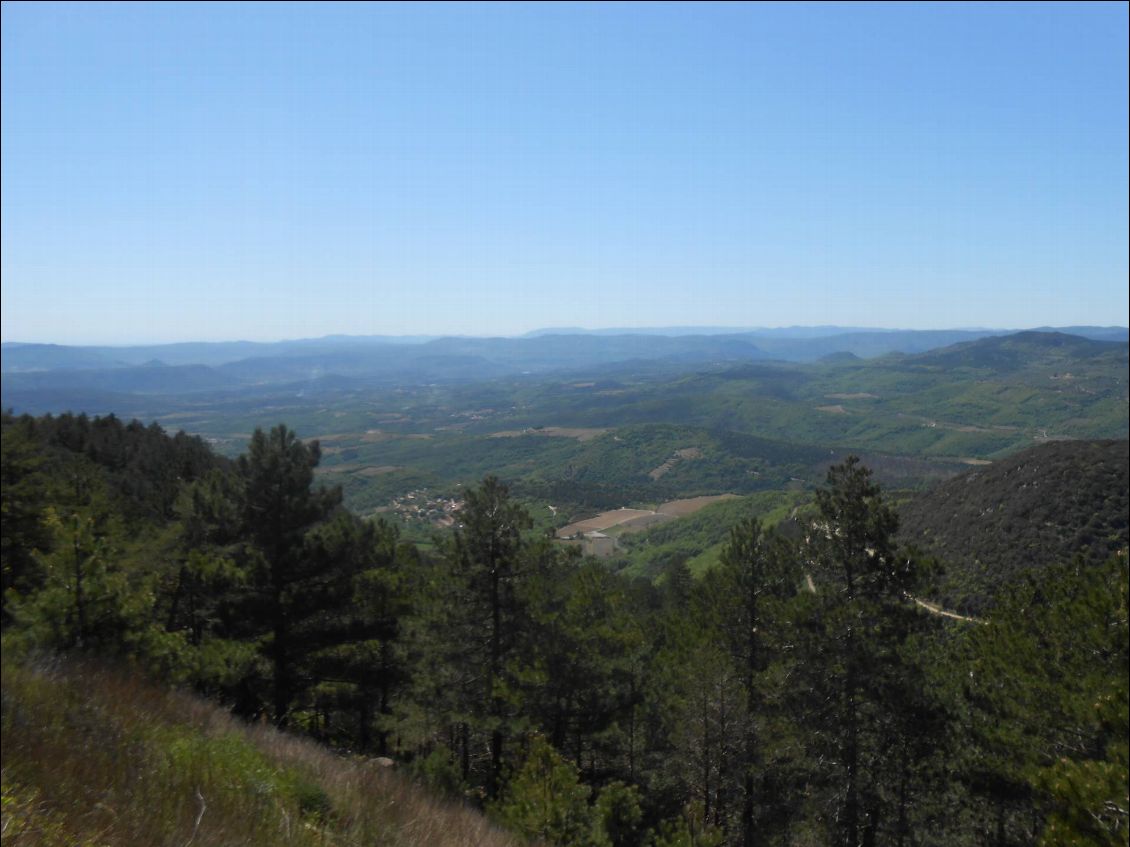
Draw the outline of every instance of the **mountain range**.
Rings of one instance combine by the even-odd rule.
[[[283,383],[318,379],[330,374],[385,384],[401,382],[457,381],[526,373],[543,373],[629,362],[669,365],[766,360],[809,362],[844,353],[865,359],[895,353],[914,354],[989,337],[1003,337],[1013,333],[1001,330],[882,330],[832,327],[794,328],[725,333],[714,328],[673,328],[649,330],[539,331],[520,338],[341,336],[274,342],[199,342],[121,347],[10,343],[2,344],[2,370],[6,389],[43,391],[78,388],[147,393],[173,393],[222,389],[241,384]],[[1126,342],[1129,330],[1122,327],[1072,327],[1057,331],[1095,341]]]

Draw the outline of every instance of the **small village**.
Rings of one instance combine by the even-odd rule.
[[[440,528],[451,528],[457,523],[457,514],[463,507],[462,499],[455,497],[434,495],[425,488],[420,488],[395,498],[388,505],[374,509],[374,514],[392,514],[404,522],[423,523]]]

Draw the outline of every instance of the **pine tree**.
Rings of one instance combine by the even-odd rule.
[[[240,604],[249,635],[261,637],[272,667],[271,702],[274,721],[280,728],[288,723],[291,705],[303,684],[298,675],[298,661],[304,646],[298,636],[303,619],[319,611],[322,597],[312,598],[311,593],[333,575],[326,572],[333,565],[310,558],[304,544],[308,533],[331,515],[341,502],[341,489],[313,488],[313,471],[321,457],[318,443],[306,444],[282,424],[267,433],[257,429],[252,437],[247,454],[241,457],[237,468],[243,484],[241,511],[242,535],[248,540],[243,553],[249,576]]]
[[[361,750],[388,754],[387,723],[393,694],[408,676],[400,643],[401,620],[409,610],[398,559],[398,533],[384,521],[364,522],[342,511],[307,535],[305,549],[312,567],[321,577],[315,591],[307,583],[296,632],[303,645],[300,665],[305,679],[331,689],[330,707],[346,711],[352,730],[344,730],[349,741]],[[328,708],[322,718],[328,723]],[[328,725],[319,729],[328,735]]]
[[[805,624],[804,655],[801,662],[811,693],[808,716],[817,753],[833,763],[839,772],[829,775],[829,838],[848,847],[880,843],[882,833],[892,827],[889,784],[897,782],[898,768],[889,755],[895,748],[899,731],[907,726],[898,713],[898,704],[913,702],[902,694],[912,682],[903,663],[902,647],[920,619],[907,597],[920,578],[917,560],[898,551],[893,538],[898,522],[896,513],[884,503],[880,490],[857,458],[853,457],[829,470],[826,488],[816,492],[818,516],[810,527],[803,553],[817,594]]]
[[[965,659],[957,663],[969,704],[974,751],[967,776],[992,807],[990,830],[994,844],[1031,843],[1125,845],[1130,828],[1127,806],[1127,763],[1130,734],[1126,695],[1130,687],[1130,640],[1128,633],[1128,582],[1124,553],[1098,566],[1085,566],[1082,560],[1026,577],[1012,585],[986,625],[969,631]]]
[[[532,527],[532,520],[524,508],[510,498],[508,487],[491,475],[478,487],[466,491],[460,515],[461,523],[445,548],[442,565],[431,581],[430,624],[425,628],[424,639],[431,642],[427,684],[447,705],[443,709],[466,782],[471,778],[473,735],[484,732],[488,739],[485,785],[488,797],[496,797],[499,790],[507,738],[510,734],[520,688],[516,677],[522,639],[530,633],[532,624],[522,584],[530,579],[537,566],[537,556],[531,556],[524,532]]]
[[[778,710],[775,675],[767,672],[784,660],[787,624],[784,606],[796,593],[801,577],[795,554],[775,535],[765,532],[757,518],[748,518],[733,528],[721,555],[721,566],[706,579],[708,589],[713,582],[711,604],[732,666],[739,679],[743,697],[742,737],[736,766],[741,778],[741,821],[742,843],[748,847],[756,843],[758,833],[771,829],[766,818],[770,810],[784,807],[779,777],[769,763],[768,748],[774,745],[767,730]]]
[[[565,847],[578,847],[593,844],[594,814],[587,801],[592,791],[580,781],[577,768],[562,758],[552,746],[538,735],[530,740],[528,753],[506,782],[498,800],[489,807],[494,817],[508,828],[526,837]]]
[[[17,599],[20,593],[31,591],[42,585],[44,575],[37,564],[36,552],[45,552],[51,547],[52,535],[47,518],[48,493],[40,448],[33,434],[33,422],[28,418],[15,419],[5,411],[2,421],[3,432],[0,441],[0,571],[2,575],[0,590],[3,594],[3,625],[9,624],[9,591],[13,592],[12,599]]]
[[[152,600],[150,594],[131,585],[123,551],[127,539],[101,474],[83,458],[68,467],[66,484],[60,486],[56,502],[47,510],[46,524],[54,536],[48,552],[36,555],[43,576],[42,588],[21,598],[8,597],[14,617],[38,635],[38,640],[57,648],[97,649],[109,653],[127,652],[136,636],[146,626]]]
[[[605,779],[610,773],[633,779],[633,713],[641,697],[640,665],[645,645],[643,631],[630,613],[623,581],[594,559],[580,563],[562,557],[552,548],[545,551],[525,594],[529,603],[534,636],[526,641],[522,656],[524,709],[546,734],[554,747],[571,757],[590,779]]]

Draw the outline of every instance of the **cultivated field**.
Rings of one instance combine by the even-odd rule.
[[[359,463],[340,463],[333,465],[321,466],[314,468],[314,474],[318,476],[340,474],[349,474],[362,477],[373,477],[395,472],[404,469],[398,465],[384,465],[376,466]]]
[[[701,496],[670,501],[660,505],[656,512],[674,517],[682,517],[690,515],[711,504],[722,500],[735,499],[738,495],[728,493],[717,495]]]
[[[637,532],[660,523],[691,515],[708,505],[718,501],[738,497],[733,494],[721,494],[675,500],[664,503],[654,510],[647,510],[623,508],[607,511],[588,519],[572,523],[558,530],[556,534],[558,538],[570,538],[578,534],[594,531],[603,531],[616,528],[623,532]]]
[[[593,531],[601,531],[637,519],[656,515],[655,511],[623,508],[604,512],[592,518],[572,523],[557,530],[557,538],[568,538],[578,534]]]
[[[382,466],[369,466],[357,471],[357,475],[362,476],[377,476],[402,470],[402,466],[392,465],[384,465]]]
[[[610,431],[606,428],[576,428],[549,426],[496,432],[490,435],[491,438],[515,438],[529,435],[551,437],[574,438],[581,442],[590,441]]]

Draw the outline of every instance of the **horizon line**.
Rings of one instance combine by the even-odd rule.
[[[334,340],[373,340],[380,339],[407,344],[446,339],[494,339],[523,340],[535,337],[603,334],[615,336],[650,334],[672,337],[703,335],[744,335],[792,330],[836,330],[829,335],[875,332],[979,332],[1003,333],[1080,328],[1117,330],[1130,328],[1121,324],[1072,324],[1061,326],[1046,324],[1029,327],[948,326],[927,328],[864,326],[843,326],[831,324],[791,324],[774,326],[734,327],[707,325],[644,326],[636,327],[541,327],[510,334],[431,333],[421,332],[397,334],[381,333],[359,334],[343,333],[258,339],[243,338],[108,342],[89,341],[79,342],[0,340],[0,345],[7,347],[32,346],[129,348],[134,347],[161,347],[181,345],[216,345],[233,344],[266,345]]]

